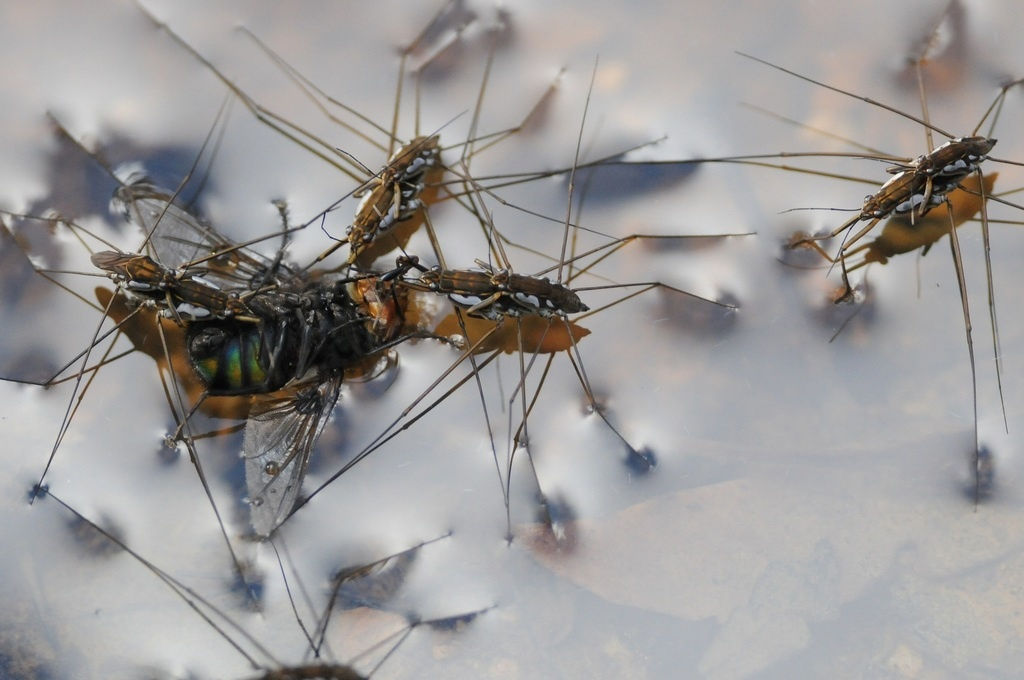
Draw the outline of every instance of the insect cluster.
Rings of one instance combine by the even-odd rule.
[[[467,137],[442,146],[445,130],[397,135],[402,89],[411,81],[419,94],[421,79],[478,18],[458,3],[448,3],[400,57],[394,124],[384,128],[323,92],[253,33],[243,35],[296,90],[342,119],[338,136],[370,137],[383,154],[376,170],[257,101],[142,5],[137,8],[158,34],[224,84],[226,101],[187,169],[171,180],[153,178],[140,162],[114,163],[82,141],[54,113],[48,117],[57,139],[112,191],[113,229],[53,212],[7,213],[10,242],[32,253],[27,235],[45,231],[66,234],[85,247],[93,272],[35,270],[99,311],[102,321],[80,351],[43,386],[69,385],[72,396],[47,462],[29,494],[30,503],[56,502],[107,545],[129,552],[186,602],[218,614],[217,606],[135,552],[117,530],[90,519],[66,500],[57,481],[81,420],[77,404],[89,405],[104,376],[112,375],[127,354],[142,352],[156,361],[173,426],[165,433],[162,456],[171,461],[182,451],[194,467],[248,607],[264,608],[257,542],[283,544],[293,522],[318,496],[343,493],[336,483],[372,454],[406,446],[423,418],[439,419],[454,395],[477,393],[478,413],[462,413],[455,430],[484,442],[498,479],[506,543],[514,541],[514,524],[536,520],[556,543],[571,548],[572,506],[549,496],[532,456],[537,443],[554,438],[529,423],[553,403],[547,387],[568,377],[581,413],[600,424],[598,436],[622,452],[621,476],[644,474],[658,463],[655,451],[628,440],[594,388],[578,341],[590,332],[578,322],[651,290],[731,313],[736,305],[706,298],[654,279],[616,281],[601,273],[601,262],[649,242],[674,243],[691,236],[653,233],[612,236],[586,226],[578,208],[588,182],[582,171],[600,169],[605,161],[580,161],[590,97],[579,114],[574,156],[564,167],[504,176],[484,176],[472,166],[491,149],[512,143],[555,95],[558,76],[514,127],[483,133],[480,109],[503,28],[500,22],[477,33],[487,55]],[[328,159],[355,185],[302,223],[292,224],[292,205],[275,201],[278,226],[261,235],[232,239],[201,214],[192,201],[217,163],[220,141],[240,110],[288,142]],[[447,368],[428,377],[405,407],[382,417],[370,438],[321,465],[315,486],[306,479],[344,391],[351,392],[350,407],[374,403],[409,372],[401,358],[413,351],[440,353]],[[300,624],[314,658],[326,653],[334,603],[359,597],[341,595],[363,576],[377,580],[385,558],[362,569],[340,570],[324,609],[312,612],[314,633]],[[504,188],[564,177],[564,215],[542,215],[504,199]],[[561,249],[546,253],[502,231],[495,205],[530,217]],[[214,491],[225,457],[239,448],[246,482],[230,504]],[[308,231],[324,237],[328,244],[301,266],[293,263],[292,242]],[[481,246],[461,266],[447,260],[470,238]],[[246,656],[255,668],[279,665],[274,653],[258,650]],[[75,286],[98,273],[116,286],[80,291]],[[492,605],[486,601],[454,617],[469,620]],[[513,264],[527,259],[543,263],[526,273]],[[109,235],[127,225],[130,245]],[[409,565],[388,569],[403,580]],[[309,672],[333,673],[313,663]],[[551,367],[563,355],[565,368]]]
[[[791,165],[799,160],[867,159],[882,168],[849,218],[814,234],[802,228],[781,241],[778,268],[838,283],[827,295],[835,339],[874,302],[868,294],[866,268],[949,238],[971,368],[972,437],[970,499],[975,508],[994,491],[994,458],[979,433],[979,387],[969,287],[957,226],[981,223],[995,376],[1008,430],[989,240],[990,206],[1019,210],[1010,191],[996,191],[993,165],[1020,166],[997,155],[996,124],[1021,81],[1003,79],[972,130],[956,137],[930,120],[923,75],[935,46],[927,42],[911,60],[924,111],[914,115],[745,54],[732,55],[739,62],[887,113],[925,133],[925,150],[908,158],[857,144],[856,151],[727,155],[651,161],[636,160],[654,141],[607,155],[588,152],[603,65],[595,63],[573,124],[567,155],[557,166],[495,172],[487,156],[530,141],[559,95],[564,73],[514,115],[521,122],[490,132],[485,108],[493,67],[515,18],[499,10],[486,21],[459,2],[447,2],[400,51],[391,122],[382,125],[350,98],[332,96],[259,36],[243,28],[239,35],[298,98],[310,102],[331,133],[315,132],[252,94],[142,3],[131,1],[152,31],[216,82],[225,99],[201,146],[167,178],[142,163],[112,163],[57,113],[48,115],[56,139],[113,190],[109,216],[68,217],[57,211],[3,212],[4,251],[24,253],[33,273],[55,283],[100,313],[81,348],[56,374],[41,380],[11,374],[3,378],[71,390],[49,456],[27,494],[31,504],[57,503],[89,539],[129,554],[199,615],[263,678],[362,677],[336,660],[341,608],[401,610],[395,641],[422,627],[452,630],[505,605],[489,593],[436,618],[408,614],[423,602],[394,604],[421,553],[434,560],[459,532],[414,516],[389,544],[416,545],[374,561],[323,556],[329,521],[357,525],[363,518],[324,511],[346,494],[368,503],[402,494],[361,483],[364,461],[395,458],[395,485],[417,482],[404,468],[451,455],[486,467],[498,484],[486,498],[499,507],[503,545],[572,556],[579,497],[562,493],[562,479],[590,474],[578,464],[616,471],[601,480],[613,493],[657,473],[668,437],[652,436],[614,389],[630,394],[630,361],[661,365],[665,357],[642,355],[659,323],[724,337],[737,322],[740,293],[662,267],[665,259],[700,263],[700,256],[755,242],[754,229],[723,223],[695,234],[672,228],[609,227],[593,217],[630,182],[658,185],[726,166],[739,173],[826,173]],[[191,469],[205,501],[192,513],[216,525],[216,554],[229,556],[235,594],[232,606],[213,601],[149,560],[114,524],[64,498],[63,458],[74,455],[77,433],[104,376],[114,374],[132,353],[148,355],[130,371],[156,364],[169,422],[158,446],[166,469]],[[326,161],[342,175],[329,204],[311,210],[290,200],[267,201],[268,228],[248,232],[223,227],[200,207],[207,180],[217,172],[219,146],[233,125],[255,123],[275,142]],[[480,89],[435,129],[421,129],[420,98],[467,49],[478,57]],[[238,611],[286,609],[303,656],[269,649],[238,624]],[[55,234],[88,257],[89,272],[54,271],[39,264],[40,242]],[[588,350],[588,334],[616,341],[623,359],[594,358]],[[649,328],[616,327],[616,313],[639,305]],[[533,208],[530,192],[556,194],[563,211]],[[320,578],[329,559],[329,584],[319,595],[306,593],[303,580]],[[67,282],[84,275],[105,280],[94,292]],[[270,561],[281,571],[281,590],[271,591]],[[380,154],[374,159],[349,150],[349,142]],[[346,551],[352,542],[326,539],[331,549]],[[665,381],[685,381],[664,365]],[[659,404],[651,421],[673,407]]]

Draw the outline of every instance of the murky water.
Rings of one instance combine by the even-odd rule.
[[[603,263],[599,274],[617,283],[655,280],[741,306],[728,312],[655,290],[579,321],[590,333],[578,343],[587,376],[624,438],[656,455],[658,466],[644,476],[623,465],[623,444],[593,415],[566,353],[556,355],[529,421],[531,447],[544,493],[574,514],[575,547],[558,550],[536,536],[534,483],[520,457],[512,478],[511,511],[517,539],[506,545],[506,514],[478,390],[470,383],[328,486],[284,525],[275,539],[303,623],[326,605],[332,574],[453,532],[419,551],[387,614],[334,613],[323,658],[374,667],[358,655],[413,613],[428,618],[492,608],[454,633],[417,628],[374,677],[1013,677],[1020,666],[1020,463],[1022,325],[1013,313],[1021,240],[1016,207],[988,203],[1008,427],[1004,430],[992,352],[980,225],[959,229],[974,328],[980,434],[992,454],[990,492],[975,508],[971,380],[958,287],[946,239],[922,258],[908,254],[869,269],[867,306],[829,343],[853,309],[825,301],[839,274],[782,265],[780,244],[791,232],[833,229],[850,214],[792,208],[858,208],[870,185],[759,167],[709,164],[684,177],[625,178],[639,186],[616,192],[594,180],[574,221],[602,233],[720,234],[756,231],[758,235],[669,246],[635,241]],[[238,437],[203,441],[201,462],[233,547],[261,592],[261,612],[251,612],[211,505],[187,456],[169,456],[162,439],[174,426],[153,359],[137,353],[104,367],[90,385],[46,476],[52,493],[228,615],[220,635],[137,558],[115,549],[51,497],[25,502],[46,463],[73,390],[2,384],[3,602],[0,624],[0,675],[15,677],[248,677],[264,669],[310,661],[309,646],[290,603],[274,545],[249,541]],[[637,155],[659,159],[815,150],[850,151],[846,144],[746,107],[752,105],[904,158],[927,151],[921,125],[743,58],[739,50],[918,115],[921,106],[905,60],[942,11],[942,3],[775,3],[769,12],[730,2],[617,4],[518,3],[496,56],[480,119],[482,132],[516,125],[565,66],[556,94],[529,128],[472,159],[474,176],[565,167],[572,162],[595,58],[600,58],[582,142],[588,159],[668,136]],[[78,9],[60,3],[4,6],[7,103],[1,112],[0,207],[13,211],[58,210],[93,227],[126,251],[140,240],[106,212],[112,182],[48,128],[46,111],[116,163],[142,159],[170,186],[187,172],[227,96],[224,85],[129,2],[106,1]],[[385,154],[330,123],[237,27],[261,37],[313,82],[388,129],[393,112],[399,48],[427,24],[434,8],[382,2],[357,10],[337,4],[222,3],[191,7],[146,5],[258,102],[377,169]],[[239,242],[280,228],[273,199],[286,199],[294,222],[306,221],[357,183],[260,123],[236,101],[198,206],[219,230]],[[1007,3],[965,2],[927,87],[931,121],[954,134],[969,134],[1005,80],[1024,76],[1019,10]],[[74,357],[93,337],[101,313],[37,277],[7,242],[1,245],[4,370],[38,378]],[[457,350],[427,341],[400,346],[400,377],[382,397],[348,384],[318,448],[305,487],[314,490],[371,441],[460,355]],[[452,144],[467,138],[487,54],[484,26],[495,10],[483,5],[455,49],[425,73],[418,131],[407,89],[399,136],[438,131]],[[491,201],[496,226],[513,241],[557,253],[568,188],[562,178],[501,189],[503,199],[556,219],[551,223]],[[463,208],[450,202],[430,212],[449,263],[464,267],[485,254],[486,242]],[[519,364],[509,353],[480,373],[497,448],[504,458]],[[88,254],[79,243],[35,225],[21,227],[42,267],[89,271]],[[997,158],[1024,160],[1017,129],[1024,93],[1014,92],[995,130]],[[819,156],[804,166],[882,181],[883,163]],[[315,227],[296,237],[289,258],[306,263],[328,244]],[[515,270],[532,274],[550,262],[523,249],[509,249]],[[1024,172],[999,165],[998,193],[1024,186]],[[65,276],[88,301],[105,280]],[[622,293],[594,291],[585,298],[594,309]],[[409,251],[429,254],[425,233],[416,234]],[[338,233],[347,221],[344,207],[327,227]]]

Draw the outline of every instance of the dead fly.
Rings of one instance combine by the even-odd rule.
[[[171,439],[191,442],[194,434],[188,431],[190,417],[208,397],[252,396],[245,428],[243,447],[252,524],[258,536],[269,536],[291,511],[298,498],[312,451],[338,400],[344,377],[362,374],[366,360],[411,335],[400,337],[402,310],[389,276],[370,273],[310,276],[303,270],[297,273],[276,259],[274,267],[255,272],[247,285],[230,288],[203,281],[214,292],[215,305],[203,309],[204,300],[182,285],[193,282],[192,268],[205,272],[204,262],[240,258],[230,269],[234,273],[240,263],[257,261],[242,248],[196,243],[195,234],[213,232],[179,211],[174,225],[194,228],[190,234],[160,231],[159,216],[153,225],[144,220],[139,226],[170,242],[188,244],[210,252],[178,268],[165,286],[167,296],[184,301],[166,310],[180,319],[183,305],[190,311],[186,325],[187,354],[206,391],[186,411],[179,402],[179,431]],[[121,193],[131,206],[127,214],[164,216],[174,207],[169,201],[163,205],[138,206],[130,187],[122,187]],[[127,281],[127,291],[148,297],[153,293],[148,282]],[[150,201],[159,193],[148,192],[144,199]],[[125,273],[114,271],[115,280]]]
[[[141,244],[127,251],[117,250],[110,241],[95,239],[90,246],[93,264],[107,273],[125,295],[102,294],[102,319],[116,319],[115,328],[96,332],[87,349],[61,371],[77,366],[74,393],[46,467],[36,486],[40,486],[93,377],[116,356],[112,349],[122,332],[128,335],[143,317],[150,320],[151,328],[132,334],[135,345],[160,362],[165,392],[178,426],[168,443],[185,443],[223,530],[224,524],[211,496],[195,445],[197,434],[191,430],[192,416],[219,397],[244,397],[232,411],[247,419],[244,447],[253,526],[261,537],[270,534],[291,510],[299,492],[311,452],[338,398],[345,372],[365,372],[361,363],[402,338],[405,288],[394,286],[397,275],[378,275],[366,269],[323,276],[310,270],[316,261],[298,271],[282,261],[291,229],[240,244],[225,238],[177,202],[178,191],[165,190],[137,177],[115,178],[119,184],[115,202],[125,217],[145,234]],[[395,222],[411,210],[424,173],[432,166],[431,153],[405,145],[381,175],[370,177],[367,197],[379,189],[407,197],[406,203],[393,203]],[[262,256],[251,247],[260,241],[280,237],[282,243],[273,257]],[[100,361],[92,362],[101,342],[113,339]],[[233,86],[231,91],[249,105],[251,101]],[[168,370],[179,378],[167,381]],[[183,355],[192,366],[182,368]],[[376,202],[382,213],[386,200]]]
[[[957,226],[969,220],[977,219],[981,225],[997,382],[1005,421],[997,322],[991,266],[988,209],[996,202],[1017,210],[1022,208],[993,192],[995,173],[984,174],[983,163],[1021,166],[1019,162],[989,157],[997,142],[992,133],[1009,92],[1023,81],[1017,80],[1002,85],[971,132],[964,137],[957,137],[930,122],[925,94],[924,73],[928,64],[927,47],[914,61],[923,114],[918,117],[882,103],[821,82],[749,55],[742,55],[806,82],[886,110],[920,125],[925,131],[928,151],[914,158],[899,158],[856,143],[860,151],[849,153],[784,153],[773,157],[843,157],[888,163],[890,178],[865,197],[863,205],[853,216],[824,235],[795,234],[788,243],[791,248],[809,247],[840,268],[843,287],[835,298],[836,302],[854,301],[855,289],[849,279],[849,273],[873,262],[885,263],[892,256],[921,249],[926,252],[938,240],[948,234],[960,294],[971,373],[975,451],[980,450],[977,426],[977,382],[969,300]],[[819,243],[841,235],[842,243],[834,256],[827,253]],[[787,166],[783,169],[838,178],[843,176]],[[877,238],[869,240],[869,235],[881,221],[890,220]],[[947,137],[948,141],[936,147],[932,141],[933,132]],[[754,163],[777,167],[782,167],[749,159]],[[990,126],[986,133],[981,132],[984,125]]]
[[[405,594],[421,553],[448,536],[425,541],[387,557],[345,566],[313,583],[308,575],[302,578],[283,541],[272,543],[279,581],[273,583],[274,596],[264,598],[260,614],[229,604],[192,562],[180,562],[180,552],[160,557],[161,565],[130,543],[115,520],[96,521],[46,488],[39,494],[42,512],[62,516],[76,540],[62,542],[60,550],[71,552],[80,564],[75,576],[61,577],[64,589],[80,587],[79,579],[87,579],[85,601],[78,605],[91,611],[90,621],[52,627],[52,621],[41,621],[52,634],[40,637],[59,649],[47,658],[74,659],[77,675],[94,676],[101,667],[108,673],[119,660],[99,656],[104,648],[80,649],[98,633],[128,643],[134,653],[127,664],[165,663],[171,658],[177,673],[183,669],[205,676],[217,667],[217,677],[274,679],[293,678],[370,678],[385,664],[429,664],[412,658],[398,659],[395,652],[416,628],[433,629],[437,635],[450,636],[493,607],[486,606],[441,617],[423,618],[410,613]],[[49,591],[60,591],[49,583],[51,555],[36,563],[38,583]],[[111,588],[113,580],[130,576],[129,567],[151,575],[153,579],[131,577],[132,588]],[[62,600],[56,594],[43,600],[48,609]],[[26,554],[25,559],[36,562],[44,552]],[[140,668],[127,669],[127,676],[139,675]],[[146,553],[158,552],[158,546],[148,546]],[[125,612],[135,624],[126,627]],[[167,637],[168,630],[181,632]],[[153,676],[152,667],[144,675]]]
[[[51,378],[36,382],[48,386],[71,380],[74,387],[50,456],[35,488],[40,489],[90,386],[103,368],[128,352],[121,337],[157,360],[167,400],[178,426],[168,445],[185,444],[219,524],[239,576],[246,574],[213,496],[193,426],[193,416],[201,410],[220,416],[227,407],[232,417],[247,419],[243,447],[252,523],[258,535],[268,536],[295,503],[312,450],[338,399],[345,375],[364,375],[375,362],[366,360],[399,339],[401,312],[393,285],[368,273],[312,275],[294,269],[283,261],[289,229],[241,245],[230,241],[175,201],[179,192],[163,190],[136,176],[122,182],[96,155],[85,152],[118,183],[113,207],[144,234],[141,242],[129,252],[116,251],[110,240],[72,221],[57,217],[21,218],[68,229],[92,253],[91,261],[117,284],[119,295],[98,288],[99,307],[80,292],[75,294],[102,313],[89,345]],[[269,258],[252,248],[259,241],[281,238],[281,247]],[[43,270],[38,273],[52,280],[59,274]]]
[[[572,223],[573,182],[570,178],[567,214],[562,226],[560,252],[553,256],[542,253],[536,243],[526,250],[555,263],[531,275],[515,272],[505,251],[508,238],[498,232],[486,202],[487,194],[478,190],[467,197],[483,231],[490,262],[477,258],[474,268],[453,268],[439,251],[440,263],[432,268],[422,264],[416,256],[403,256],[398,259],[399,284],[416,292],[445,297],[453,305],[453,322],[443,321],[432,329],[437,335],[460,337],[464,348],[456,360],[357,455],[321,485],[311,496],[322,490],[351,467],[419,420],[468,381],[475,380],[502,490],[509,534],[511,538],[510,483],[517,452],[528,457],[541,500],[544,520],[550,524],[552,515],[531,458],[527,418],[535,407],[555,354],[565,352],[583,389],[589,413],[596,414],[625,449],[625,461],[633,471],[647,471],[656,461],[651,449],[633,444],[621,433],[596,396],[576,341],[589,333],[576,322],[654,288],[731,310],[734,306],[701,297],[655,280],[620,284],[608,281],[593,267],[633,241],[653,239],[673,240],[691,237],[638,234],[616,239]],[[518,356],[517,383],[502,410],[509,414],[508,452],[501,461],[482,377],[482,370],[506,352]],[[580,297],[588,291],[630,288],[634,291],[593,311]],[[589,233],[601,244],[572,255],[568,249],[577,243],[579,233]],[[549,355],[533,394],[527,382],[541,354]],[[440,389],[459,367],[469,364],[468,371],[443,393]],[[587,275],[605,284],[576,287],[574,282]],[[583,131],[581,127],[574,164],[578,164]],[[422,406],[437,391],[441,395]]]

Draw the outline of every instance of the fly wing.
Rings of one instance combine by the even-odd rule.
[[[343,377],[340,375],[295,392],[286,397],[275,397],[255,400],[246,423],[243,446],[251,521],[256,533],[261,536],[269,536],[289,515],[295,506],[308,465],[311,453],[339,396]]]
[[[154,186],[143,178],[121,186],[116,193],[113,202],[115,209],[119,210],[149,238],[149,249],[158,262],[171,269],[200,267],[204,277],[223,290],[249,289],[254,281],[260,281],[275,264],[250,249],[241,248],[185,209],[175,204],[173,194]],[[286,276],[291,272],[283,271]]]

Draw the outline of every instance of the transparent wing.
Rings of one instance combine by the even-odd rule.
[[[290,277],[292,273],[279,263],[273,262],[250,249],[238,246],[182,207],[175,204],[173,194],[154,186],[144,179],[121,185],[113,200],[114,208],[120,211],[149,238],[149,249],[156,261],[172,269],[184,268],[201,269],[203,277],[223,290],[250,289],[254,282],[265,285],[268,272],[274,268],[278,276]]]
[[[268,536],[288,517],[296,503],[307,468],[311,453],[339,396],[343,376],[340,374],[284,397],[258,398],[253,405],[246,425],[243,446],[252,525],[259,536]]]

